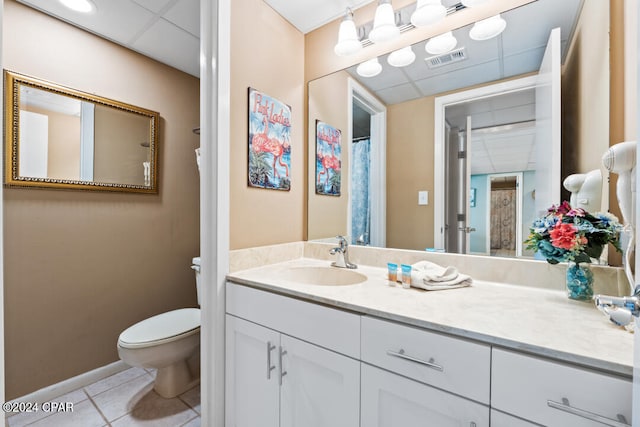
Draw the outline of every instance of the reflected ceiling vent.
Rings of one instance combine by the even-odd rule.
[[[452,63],[459,62],[467,59],[465,47],[460,48],[447,53],[435,56],[429,57],[425,59],[427,66],[431,69],[440,67],[448,65]]]

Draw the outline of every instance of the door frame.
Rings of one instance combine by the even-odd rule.
[[[445,218],[444,213],[445,193],[444,189],[445,175],[445,149],[444,145],[445,125],[445,111],[446,107],[500,95],[535,88],[538,76],[529,76],[521,78],[446,95],[435,98],[434,127],[434,186],[433,190],[434,198],[434,247],[444,249],[444,236]]]
[[[515,257],[518,258],[522,257],[522,247],[523,243],[522,222],[523,196],[523,172],[512,172],[506,173],[487,174],[487,201],[486,224],[487,235],[486,246],[486,253],[490,255],[491,247],[490,248],[491,222],[491,186],[492,178],[511,177],[516,177],[516,207],[517,211],[516,220],[516,240]]]
[[[370,245],[377,247],[386,247],[386,114],[386,106],[380,101],[363,86],[352,78],[348,78],[348,92],[347,96],[348,108],[348,126],[347,139],[350,144],[346,154],[350,165],[351,163],[351,151],[350,146],[353,136],[353,104],[356,100],[360,106],[371,115],[371,126],[370,145],[375,148],[370,151],[370,198],[371,204]],[[351,214],[351,191],[348,195],[347,220],[347,227],[348,235],[352,237]],[[351,168],[349,168],[348,179],[351,183]]]

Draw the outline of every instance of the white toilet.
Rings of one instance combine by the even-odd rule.
[[[200,341],[200,308],[186,308],[175,310],[157,315],[139,322],[128,328],[120,334],[117,345],[119,357],[125,362],[132,366],[157,369],[154,389],[161,397],[172,398],[188,390],[198,384],[200,379],[198,360]],[[192,270],[195,269],[198,300],[200,306],[200,258],[193,258]]]

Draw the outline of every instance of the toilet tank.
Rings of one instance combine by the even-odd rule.
[[[199,307],[201,304],[201,297],[200,288],[201,284],[200,277],[200,264],[201,262],[200,257],[194,257],[192,260],[192,264],[191,268],[194,270],[195,274],[196,282],[197,300]]]

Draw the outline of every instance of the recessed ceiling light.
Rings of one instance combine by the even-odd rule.
[[[90,13],[95,11],[96,7],[94,3],[90,0],[60,0],[61,3],[66,7],[77,12],[86,13]]]

